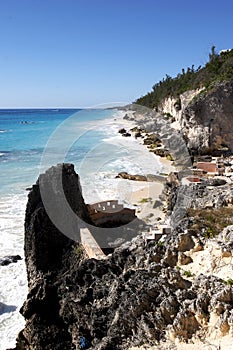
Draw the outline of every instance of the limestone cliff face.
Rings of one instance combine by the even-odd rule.
[[[231,127],[233,124],[233,81],[217,84],[213,90],[206,94],[201,94],[199,98],[188,106],[185,111],[185,116],[187,120],[187,134],[190,140],[190,147],[196,148],[201,146],[200,141],[198,142],[192,141],[192,129],[194,130],[200,125],[203,129],[203,134],[205,133],[209,135],[208,147],[216,149],[226,145],[233,151],[233,135]]]
[[[170,97],[164,100],[159,107],[159,111],[162,113],[170,113],[175,119],[174,127],[180,128],[187,141],[188,148],[196,152],[203,151],[211,151],[220,149],[219,154],[225,145],[233,152],[233,134],[231,128],[233,121],[233,81],[229,81],[217,84],[209,91],[200,90],[188,91],[181,95],[179,100]]]
[[[156,344],[167,337],[187,341],[198,334],[203,336],[212,329],[208,323],[211,318],[216,337],[227,335],[231,331],[233,315],[232,310],[233,294],[232,287],[218,277],[201,275],[199,270],[196,276],[188,276],[182,268],[177,269],[176,265],[183,265],[192,261],[191,254],[189,258],[186,253],[201,249],[195,233],[179,230],[165,237],[164,242],[159,244],[153,241],[146,244],[140,236],[116,249],[114,253],[105,260],[86,259],[79,245],[61,233],[50,220],[41,199],[40,189],[37,184],[30,192],[25,221],[25,252],[29,283],[29,293],[21,311],[26,320],[26,326],[18,336],[16,350],[64,350],[81,349],[104,350],[128,349],[132,346],[139,346],[145,344]],[[74,172],[72,165],[62,165],[63,183],[68,201],[81,217],[85,217],[87,213],[81,194],[78,177]],[[42,178],[42,183],[50,182],[54,193],[58,194],[57,182],[52,180],[51,175],[56,175],[59,170],[55,167],[49,170]]]
[[[196,89],[198,90],[193,90],[187,91],[179,96],[179,98],[169,97],[162,101],[158,108],[158,112],[167,114],[167,113],[174,117],[179,126],[184,127],[185,125],[184,112],[186,108],[195,96],[196,96],[204,89]]]

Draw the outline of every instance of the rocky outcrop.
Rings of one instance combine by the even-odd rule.
[[[4,266],[8,265],[12,263],[16,263],[18,261],[23,259],[18,255],[9,255],[11,256],[7,256],[0,258],[0,266]]]
[[[178,264],[186,266],[193,261],[187,256],[190,251],[197,249],[197,236],[192,231],[176,230],[158,242],[154,241],[147,243],[139,236],[123,244],[104,260],[86,259],[80,245],[66,236],[53,224],[46,211],[41,196],[40,186],[36,183],[29,195],[25,223],[25,252],[29,284],[28,297],[21,310],[26,320],[25,328],[19,333],[16,350],[50,350],[91,349],[95,350],[128,349],[132,346],[139,346],[145,344],[158,344],[162,340],[175,338],[186,341],[197,335],[204,335],[211,330],[208,321],[215,319],[214,326],[220,336],[228,334],[231,328],[233,316],[232,311],[233,292],[231,286],[226,284],[221,278],[199,274],[195,276],[177,267]],[[88,220],[85,204],[82,198],[78,177],[74,172],[72,165],[62,165],[51,169],[40,178],[41,183],[54,191],[59,205],[59,185],[56,180],[52,181],[52,174],[56,177],[61,170],[67,200],[81,218]],[[171,180],[175,187],[179,182],[174,174]],[[229,232],[224,232],[223,239],[230,237]]]
[[[128,179],[128,180],[141,181],[147,181],[147,177],[143,175],[135,174],[136,175],[129,174],[126,172],[120,172],[119,174],[118,172],[117,178]]]
[[[223,149],[225,145],[233,152],[233,137],[232,133],[229,129],[229,125],[232,125],[233,121],[233,81],[216,84],[213,89],[206,93],[200,94],[197,99],[188,105],[184,112],[184,116],[187,121],[185,128],[189,141],[188,145],[190,149],[198,149],[206,147],[214,150]]]
[[[201,153],[221,155],[221,153],[233,151],[233,139],[232,132],[230,132],[229,127],[233,121],[233,107],[232,103],[233,97],[233,81],[217,83],[215,86],[208,90],[202,89],[190,91],[187,91],[178,98],[170,97],[166,98],[160,105],[158,109],[160,113],[174,118],[175,119],[170,118],[171,123],[175,120],[173,124],[175,128],[180,128],[187,143],[188,148],[195,153]]]
[[[25,330],[19,335],[17,349],[79,349],[83,343],[83,349],[128,349],[131,345],[139,346],[143,344],[155,344],[169,336],[185,341],[192,338],[196,334],[208,330],[208,321],[212,314],[216,317],[216,326],[222,335],[229,332],[232,316],[231,304],[232,300],[232,288],[225,285],[221,279],[211,276],[200,275],[193,281],[175,267],[177,263],[179,245],[176,249],[167,241],[162,245],[148,244],[145,248],[143,239],[137,238],[130,244],[126,244],[116,250],[110,259],[104,261],[88,260],[82,260],[70,251],[64,260],[64,266],[54,275],[53,295],[49,288],[51,281],[50,275],[43,275],[35,281],[34,287],[30,292],[27,302],[24,306],[24,315],[28,318]],[[177,241],[184,251],[191,249],[192,245],[187,244],[187,238],[180,236]],[[44,304],[47,300],[46,309]]]
[[[163,100],[158,107],[158,111],[159,113],[167,115],[167,117],[174,117],[176,122],[182,127],[184,127],[186,121],[183,116],[185,110],[194,97],[198,95],[204,89],[196,89],[198,90],[193,90],[187,91],[182,94],[177,98],[171,96]]]
[[[135,109],[134,117],[134,121],[138,124],[141,129],[145,129],[149,135],[149,143],[158,146],[155,141],[151,140],[150,137],[154,138],[163,145],[163,148],[159,148],[161,147],[151,149],[155,154],[162,156],[168,156],[170,160],[174,160],[176,168],[180,170],[182,169],[186,169],[192,165],[190,154],[183,136],[180,132],[180,130],[176,130],[167,118],[153,110],[149,110],[148,108],[137,105],[133,105],[130,107]]]
[[[55,167],[51,167],[45,174],[40,175],[39,179],[32,189],[28,196],[28,200],[25,218],[25,256],[29,285],[33,282],[38,273],[46,273],[52,270],[61,268],[62,264],[62,256],[64,248],[73,244],[72,238],[76,241],[80,241],[79,234],[79,228],[83,222],[90,222],[88,211],[83,199],[78,175],[74,171],[74,166],[71,164],[61,164]]]

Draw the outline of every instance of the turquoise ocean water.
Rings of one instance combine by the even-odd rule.
[[[56,128],[72,116],[73,119],[68,126],[71,129],[75,128],[81,130],[82,136],[80,142],[76,145],[76,149],[72,148],[66,159],[77,164],[82,160],[86,153],[99,143],[104,136],[104,132],[94,129],[93,131],[94,123],[104,119],[112,117],[115,111],[105,110],[67,110],[61,109],[59,110],[0,110],[0,160],[1,182],[0,194],[6,194],[20,192],[24,185],[29,185],[37,178],[42,153],[49,139]],[[90,127],[89,133],[82,130],[83,126]],[[51,158],[51,166],[53,162]]]
[[[76,172],[79,173],[84,197],[87,204],[107,199],[123,199],[126,203],[131,184],[126,181],[115,178],[118,172],[123,171],[142,174],[157,173],[161,170],[161,163],[133,138],[124,138],[117,132],[126,122],[122,123],[123,112],[115,110],[104,110],[39,109],[0,110],[0,233],[0,257],[17,254],[23,257],[24,217],[28,191],[25,190],[36,181],[40,172],[51,166],[65,161],[74,163]],[[27,284],[24,260],[5,266],[0,266],[0,350],[14,346],[17,333],[23,328],[24,321],[19,312],[27,293]]]

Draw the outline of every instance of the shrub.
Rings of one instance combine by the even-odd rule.
[[[149,202],[152,200],[149,196],[149,198],[142,198],[140,201],[140,203],[143,203],[141,204]]]
[[[229,207],[222,207],[218,209],[215,208],[211,209],[188,209],[188,217],[192,217],[193,223],[190,228],[198,233],[203,232],[204,238],[213,238],[217,236],[223,229],[229,225],[233,224],[233,208]]]
[[[233,286],[233,279],[230,278],[230,279],[224,281],[224,284],[231,286]]]
[[[185,276],[188,277],[192,277],[192,274],[190,270],[185,270],[187,271],[184,271]]]
[[[79,259],[83,254],[83,248],[81,244],[77,244],[74,248],[75,253]]]

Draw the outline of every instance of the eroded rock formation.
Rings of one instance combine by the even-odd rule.
[[[80,246],[60,232],[50,220],[41,201],[40,190],[37,184],[30,193],[25,222],[25,251],[29,285],[28,297],[21,310],[26,320],[26,326],[18,336],[16,350],[52,350],[91,349],[95,350],[128,349],[132,346],[139,346],[145,344],[157,344],[162,340],[176,338],[187,342],[194,336],[203,337],[214,328],[215,336],[228,335],[232,328],[233,312],[232,310],[233,292],[232,286],[214,275],[203,275],[200,270],[196,276],[179,266],[187,266],[193,262],[191,253],[203,250],[204,244],[193,230],[185,231],[181,228],[157,243],[154,241],[147,243],[139,236],[119,247],[105,260],[86,259]],[[63,183],[66,189],[67,199],[83,218],[87,214],[78,180],[71,165],[65,165],[63,171]],[[56,174],[57,168],[53,168],[43,175],[45,183],[52,174]],[[222,233],[222,245],[224,239],[230,239],[232,227]],[[173,185],[177,187],[177,180],[173,175]],[[52,187],[57,193],[56,180]],[[227,250],[232,248],[227,241]]]
[[[158,109],[160,113],[169,115],[175,119],[174,127],[178,127],[177,122],[182,132],[186,140],[188,148],[194,152],[213,153],[221,155],[221,151],[224,152],[224,147],[228,147],[232,153],[233,149],[233,134],[230,128],[233,122],[233,81],[229,81],[216,84],[211,90],[207,91],[204,89],[199,90],[187,91],[178,98],[168,97],[161,103]],[[176,107],[179,100],[179,108]]]

